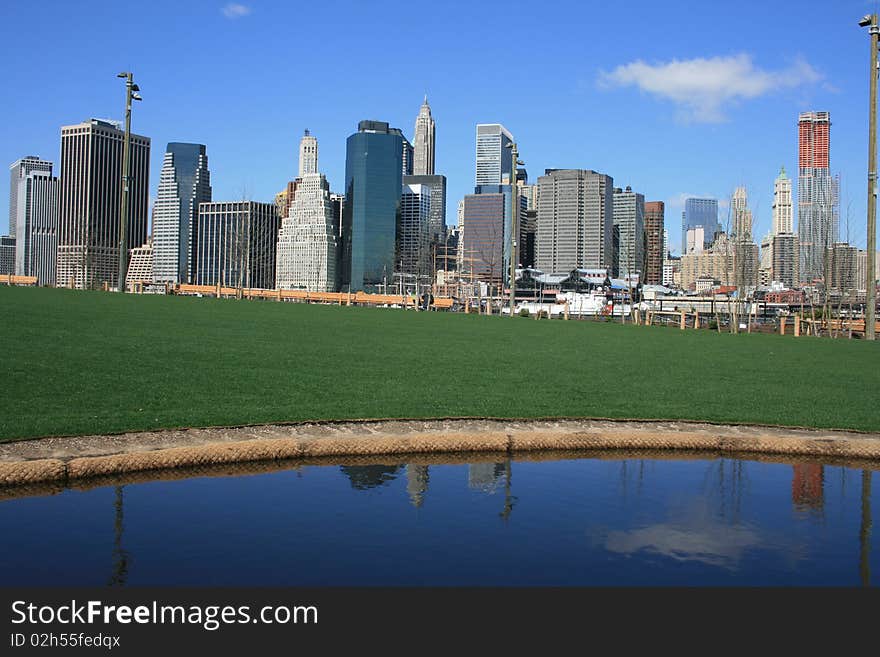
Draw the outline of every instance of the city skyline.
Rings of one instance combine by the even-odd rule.
[[[259,53],[234,62],[219,43],[266,33],[292,9],[269,3],[252,3],[252,12],[233,20],[222,15],[222,3],[201,3],[179,20],[196,21],[212,34],[203,57],[181,62],[175,70],[159,69],[138,47],[62,5],[39,15],[44,37],[53,46],[33,54],[9,27],[2,28],[13,62],[0,76],[21,95],[21,102],[5,109],[0,150],[8,164],[30,153],[58,162],[57,128],[91,117],[121,117],[123,92],[114,78],[119,69],[133,70],[145,100],[135,106],[132,129],[159,144],[181,141],[206,144],[211,152],[215,197],[238,198],[246,187],[251,198],[268,201],[297,173],[289,155],[306,126],[322,136],[324,169],[333,191],[342,192],[346,134],[362,117],[380,117],[401,128],[412,143],[413,118],[427,92],[436,124],[436,167],[449,178],[446,224],[454,224],[456,203],[473,187],[473,129],[478,122],[501,122],[515,135],[533,181],[547,168],[582,168],[606,171],[652,199],[665,200],[668,220],[680,215],[685,196],[713,197],[725,204],[737,186],[745,186],[752,204],[755,237],[770,232],[773,182],[782,164],[793,173],[797,167],[797,138],[792,123],[800,111],[825,110],[835,115],[833,172],[841,172],[841,224],[849,211],[852,244],[864,248],[867,93],[867,40],[856,22],[864,8],[821,5],[825,18],[819,25],[809,10],[790,17],[781,7],[764,7],[764,27],[747,18],[712,7],[635,5],[642,16],[662,26],[667,37],[646,47],[620,38],[627,26],[611,11],[569,6],[571,20],[563,24],[550,17],[539,17],[529,26],[534,39],[559,66],[557,71],[546,72],[537,58],[524,58],[518,74],[532,78],[535,101],[512,101],[504,82],[463,76],[477,46],[476,23],[454,21],[455,11],[441,12],[430,47],[422,56],[438,60],[412,80],[374,74],[355,84],[356,103],[343,98],[352,91],[334,83],[342,69],[341,54],[331,52],[343,38],[374,71],[424,49],[423,44],[403,44],[395,54],[355,32],[361,20],[348,5],[330,3],[317,9],[315,20],[334,21],[334,37],[324,44],[306,32],[297,36],[312,47],[316,64],[303,83],[319,91],[309,99],[286,102],[292,92],[280,88],[273,100],[259,101],[258,87],[280,71],[279,44],[267,43]],[[74,80],[58,80],[57,100],[49,106],[40,102],[36,76],[59,51],[62,43],[67,57],[106,62],[94,53],[119,52],[113,62],[79,70]],[[169,13],[161,1],[150,9],[116,8],[120,19],[139,24],[139,44],[161,39],[186,54],[196,46],[165,31]],[[246,69],[244,92],[224,103],[180,103],[177,99],[197,81],[207,88]],[[723,101],[724,113],[681,70],[683,65],[713,73],[725,89],[714,94]],[[29,7],[5,7],[6,26],[38,18]],[[153,157],[149,180],[158,180],[162,161]],[[70,25],[84,30],[72,41],[63,35]],[[724,37],[733,29],[744,38],[731,46]],[[774,23],[800,38],[779,39]],[[694,20],[705,27],[695,36],[687,28]],[[591,61],[582,72],[567,61]],[[665,154],[652,163],[645,152]],[[673,229],[670,246],[681,251]],[[505,50],[490,44],[487,56]],[[805,52],[801,43],[822,43]],[[551,27],[563,33],[551,38]],[[259,167],[251,159],[260,152]]]

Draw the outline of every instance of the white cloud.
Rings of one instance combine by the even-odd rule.
[[[697,561],[720,567],[734,568],[741,559],[746,550],[759,546],[762,541],[756,533],[745,527],[733,525],[709,524],[701,528],[685,527],[678,527],[662,524],[630,530],[609,532],[605,548],[609,551],[624,554],[634,554],[641,551],[652,552],[681,561]]]
[[[233,20],[249,15],[252,11],[251,7],[236,3],[229,3],[223,7],[221,11],[226,18]]]
[[[699,58],[652,64],[639,60],[619,66],[610,72],[600,72],[599,83],[602,88],[636,86],[642,91],[673,102],[678,106],[680,117],[689,121],[712,123],[726,121],[724,110],[727,105],[782,90],[818,82],[823,78],[806,60],[798,59],[789,67],[774,71],[764,70],[755,66],[750,55],[744,53],[725,57]]]

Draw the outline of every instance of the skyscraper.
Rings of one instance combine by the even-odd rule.
[[[568,273],[577,268],[602,268],[611,269],[614,260],[612,234],[613,228],[614,191],[613,180],[610,176],[589,170],[548,170],[546,175],[538,178],[538,205],[535,247],[535,266],[546,273]]]
[[[446,199],[447,181],[445,176],[439,175],[413,175],[403,177],[403,186],[418,185],[430,190],[430,213],[428,225],[429,250],[434,245],[440,244],[445,238],[446,230]]]
[[[71,279],[77,288],[92,288],[105,283],[115,285],[118,277],[121,186],[124,133],[117,123],[96,119],[92,119],[81,124],[61,127],[61,154],[58,247],[56,279],[59,285],[67,285]],[[129,248],[142,245],[147,237],[150,138],[131,134],[130,181],[127,244]]]
[[[505,259],[505,218],[510,204],[508,194],[499,191],[495,193],[486,192],[464,196],[462,210],[462,226],[459,251],[459,266],[464,276],[472,275],[474,279],[500,286],[507,275],[507,267]]]
[[[212,191],[205,144],[173,143],[167,144],[154,208],[153,223],[153,280],[158,283],[171,283],[190,282],[197,265],[195,259],[198,253],[193,240],[198,234],[197,222],[199,204],[212,201]]]
[[[12,236],[0,235],[0,275],[5,275],[14,274],[15,266],[15,240]]]
[[[642,276],[644,271],[644,220],[645,206],[644,195],[635,192],[628,186],[624,189],[618,188],[614,190],[613,201],[613,225],[619,228],[619,240],[617,256],[618,268],[617,276],[626,277],[635,275]]]
[[[408,184],[403,187],[401,203],[401,218],[397,234],[397,250],[396,259],[398,272],[418,276],[428,275],[431,265],[429,222],[431,213],[432,191],[429,187],[417,184]]]
[[[126,288],[133,291],[137,284],[151,283],[154,279],[153,248],[152,239],[148,237],[147,242],[143,245],[130,249],[130,255],[129,264],[126,275]]]
[[[49,161],[45,161],[36,156],[31,155],[18,160],[10,165],[10,185],[9,208],[9,236],[14,238],[16,235],[16,224],[19,211],[18,188],[20,181],[26,178],[33,171],[52,174],[53,163]]]
[[[732,211],[733,217],[732,238],[739,241],[751,241],[752,237],[752,215],[751,211],[748,207],[748,195],[745,187],[739,185],[734,192],[732,200]]]
[[[398,130],[402,139],[402,176],[406,176],[413,175],[414,167],[414,149],[412,145],[402,133]]]
[[[435,167],[435,124],[426,94],[414,126],[414,158],[413,175],[422,176],[434,175]]]
[[[58,224],[58,197],[59,183],[58,178],[52,176],[51,163],[47,172],[44,168],[33,168],[25,175],[19,178],[14,201],[17,209],[15,243],[16,247],[15,260],[15,274],[23,276],[35,276],[39,285],[56,285],[57,236]],[[24,167],[19,167],[19,171],[24,172]]]
[[[276,244],[279,222],[274,203],[262,203],[250,201],[200,203],[199,208],[196,262],[195,281],[196,285],[221,285],[249,288],[271,289],[275,287]]]
[[[830,114],[826,112],[804,112],[799,115],[798,129],[799,135],[798,235],[800,246],[800,275],[802,282],[825,277],[826,255],[838,238],[837,181],[830,175]]]
[[[395,251],[396,231],[400,216],[404,139],[399,129],[392,128],[385,122],[365,120],[359,123],[357,132],[348,137],[346,151],[346,181],[344,214],[348,221],[343,223],[343,244],[346,249],[343,286],[350,286],[351,291],[370,290],[393,279],[395,268]]]
[[[682,215],[682,254],[687,253],[687,230],[699,227],[703,227],[703,249],[707,249],[714,242],[715,233],[720,231],[721,227],[718,221],[718,200],[709,198],[687,198],[685,202],[685,209]]]
[[[771,241],[770,256],[772,264],[771,279],[782,283],[789,289],[795,288],[799,282],[799,247],[797,235],[790,233],[780,233],[772,236]]]
[[[780,173],[774,183],[774,191],[772,209],[772,234],[777,235],[783,233],[793,233],[793,219],[792,186],[791,180],[786,174],[784,166],[780,169]]]
[[[511,183],[512,163],[512,156],[509,147],[513,142],[513,136],[501,124],[477,124],[476,129],[476,185],[498,185]]]
[[[334,208],[328,184],[324,175],[318,172],[317,141],[307,130],[303,136],[300,148],[299,178],[289,216],[282,218],[277,240],[276,263],[276,287],[282,289],[302,289],[310,291],[331,292],[336,290],[338,241]]]
[[[664,223],[665,205],[663,201],[645,202],[644,228],[645,232],[645,260],[644,283],[651,285],[661,285],[662,281],[664,257],[664,246],[665,242],[664,235]]]

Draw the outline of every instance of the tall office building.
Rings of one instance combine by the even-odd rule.
[[[708,249],[714,240],[715,234],[722,229],[718,221],[718,200],[709,198],[687,198],[685,202],[685,209],[682,215],[682,253],[687,254],[687,230],[699,227],[703,228],[703,250]]]
[[[217,285],[251,288],[273,289],[275,285],[276,246],[279,223],[274,203],[264,203],[249,201],[209,202],[200,204],[197,226],[195,285]]]
[[[299,152],[299,178],[303,178],[306,175],[319,173],[318,164],[318,143],[316,137],[312,136],[309,130],[306,129],[303,136],[300,141]]]
[[[199,204],[212,201],[212,191],[205,145],[173,142],[167,145],[160,177],[157,195],[153,211],[153,280],[158,283],[172,283],[191,282],[197,265],[195,258],[198,252],[193,241],[198,234],[197,222]]]
[[[773,235],[771,239],[770,257],[772,265],[771,280],[783,283],[786,288],[793,289],[799,284],[799,251],[798,236],[790,232]]]
[[[857,280],[858,260],[858,248],[845,243],[835,243],[829,250],[831,278],[830,290],[842,295],[854,294],[859,288],[864,288],[864,284]]]
[[[408,176],[413,175],[414,169],[414,149],[412,145],[402,133],[400,133],[402,140],[402,176]]]
[[[429,226],[431,211],[432,191],[429,187],[417,184],[404,184],[401,202],[401,217],[397,235],[397,245],[396,252],[397,272],[410,275],[423,276],[430,275],[432,264],[431,244]]]
[[[400,218],[404,140],[400,129],[392,128],[385,122],[365,120],[359,123],[357,132],[348,137],[346,145],[346,181],[344,214],[347,220],[342,227],[344,255],[342,286],[350,286],[351,291],[370,290],[393,279],[395,268],[395,246],[397,226]]]
[[[465,278],[470,277],[494,285],[501,285],[507,277],[507,262],[505,258],[505,218],[509,213],[509,195],[499,191],[495,193],[486,192],[478,194],[466,195],[463,200],[461,215],[461,227],[459,253],[459,270]]]
[[[732,236],[735,240],[744,241],[752,241],[752,215],[751,211],[748,207],[748,195],[745,187],[739,185],[734,192],[732,200],[732,211],[733,217]]]
[[[15,203],[17,214],[15,223],[16,231],[14,235],[16,248],[14,273],[23,276],[36,276],[38,285],[56,285],[57,232],[58,230],[58,199],[59,183],[58,178],[52,176],[51,162],[48,169],[32,169],[25,175],[19,178],[15,194]]]
[[[61,152],[58,247],[56,278],[58,285],[67,285],[71,279],[77,288],[94,288],[106,282],[112,286],[118,282],[119,257],[121,185],[124,133],[117,123],[93,119],[80,124],[61,127]],[[127,248],[143,245],[147,235],[150,138],[131,134],[129,206],[127,233]]]
[[[310,291],[331,292],[336,290],[338,249],[337,229],[338,219],[325,175],[318,172],[317,140],[306,130],[300,149],[299,178],[293,203],[288,216],[281,219],[281,227],[277,239],[276,264],[276,287],[282,289],[302,289]]]
[[[445,176],[439,175],[413,175],[403,177],[403,186],[418,185],[430,190],[430,198],[431,206],[428,224],[429,240],[429,249],[431,244],[440,244],[446,237],[446,201],[447,181]]]
[[[618,188],[614,190],[613,201],[613,225],[618,228],[619,238],[617,255],[618,269],[617,276],[628,277],[635,275],[642,276],[644,271],[644,218],[645,206],[644,195],[635,192],[628,186],[624,189]]]
[[[535,266],[546,273],[568,273],[577,268],[597,269],[602,268],[611,269],[615,258],[613,251],[613,226],[614,196],[613,180],[610,176],[589,170],[548,170],[545,176],[538,178],[538,204],[535,249]]]
[[[513,136],[501,124],[477,124],[476,129],[476,186],[510,184],[512,176],[512,158],[511,149],[507,147],[513,143]]]
[[[779,174],[774,183],[774,189],[772,209],[772,234],[789,233],[793,233],[792,181],[786,174],[784,166],[782,167]]]
[[[519,215],[518,265],[523,268],[535,268],[535,246],[537,226],[537,208],[527,209]]]
[[[645,256],[644,283],[651,285],[661,285],[663,276],[664,250],[665,241],[664,236],[664,225],[665,205],[663,201],[645,202],[644,226],[645,234]]]
[[[36,156],[31,155],[18,160],[10,165],[10,185],[9,208],[9,236],[15,237],[17,231],[16,228],[17,219],[19,212],[18,189],[20,181],[26,178],[32,172],[40,172],[52,175],[53,163],[49,161],[45,161]]]
[[[804,112],[799,115],[798,127],[799,139],[798,233],[800,248],[800,275],[802,280],[808,281],[825,276],[826,255],[838,238],[839,222],[837,201],[838,191],[837,181],[830,175],[830,114],[826,112]]]
[[[705,230],[703,226],[694,226],[686,231],[685,243],[683,246],[683,255],[698,254],[703,252],[706,250],[705,243]]]
[[[152,239],[148,237],[147,242],[140,246],[130,250],[129,265],[126,276],[126,289],[134,291],[137,284],[148,284],[154,282],[153,275],[154,275],[153,248]]]
[[[15,239],[10,236],[4,235],[0,237],[0,275],[9,275],[15,273]]]
[[[426,94],[414,126],[414,156],[413,175],[420,176],[433,176],[435,171],[435,124]]]

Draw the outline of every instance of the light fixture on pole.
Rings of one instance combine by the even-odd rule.
[[[867,340],[875,340],[876,276],[876,213],[877,191],[877,118],[878,42],[880,42],[880,27],[877,14],[864,16],[859,22],[860,27],[869,27],[870,43],[870,61],[869,78],[870,82],[869,135],[868,190],[867,234],[866,299],[865,322],[865,336]]]
[[[120,209],[119,244],[118,290],[121,294],[125,292],[125,281],[127,272],[128,258],[127,231],[128,223],[130,191],[131,113],[132,100],[142,101],[142,97],[139,94],[139,87],[133,83],[133,74],[129,72],[120,72],[117,77],[126,79],[125,126],[122,169]]]
[[[509,311],[510,317],[514,317],[517,255],[518,220],[519,200],[519,196],[517,176],[517,166],[525,164],[518,159],[518,152],[516,142],[511,142],[505,146],[511,149],[511,160],[512,164],[510,177],[511,189],[511,225],[510,248],[509,285],[510,290],[509,303]]]

